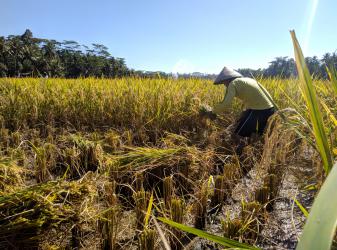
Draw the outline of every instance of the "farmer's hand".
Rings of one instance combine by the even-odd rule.
[[[210,118],[208,119],[215,120],[217,117],[217,115],[213,112],[211,107],[207,105],[203,105],[203,107],[202,105],[199,111],[200,116],[203,117]]]

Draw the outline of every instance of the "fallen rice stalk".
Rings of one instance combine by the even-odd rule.
[[[78,220],[77,215],[82,203],[91,199],[95,194],[94,188],[90,183],[85,181],[81,182],[60,182],[55,181],[37,185],[0,197],[0,244],[6,244],[16,238],[17,244],[25,244],[25,246],[32,244],[38,240],[44,231],[58,226],[65,223],[71,223]],[[81,220],[87,220],[84,214],[82,214]]]

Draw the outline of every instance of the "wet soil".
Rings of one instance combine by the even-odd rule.
[[[303,157],[300,161],[290,165],[284,166],[284,177],[279,189],[278,195],[273,204],[273,209],[267,213],[267,219],[263,225],[256,241],[254,244],[263,249],[295,249],[305,221],[305,217],[301,211],[294,202],[295,197],[306,209],[310,209],[314,199],[315,191],[309,191],[304,188],[315,174],[315,171],[309,158],[309,153],[307,157]],[[241,201],[254,201],[254,191],[258,188],[262,186],[263,180],[262,176],[264,171],[255,166],[236,184],[232,191],[232,196],[228,199],[220,212],[210,217],[205,230],[216,235],[223,236],[223,230],[220,222],[229,214],[231,219],[240,217],[241,208]],[[223,249],[223,247],[195,237],[186,247],[186,249]]]

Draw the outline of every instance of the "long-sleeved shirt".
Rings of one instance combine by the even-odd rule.
[[[251,109],[260,110],[267,109],[273,107],[273,103],[270,101],[271,97],[267,90],[260,84],[256,80],[249,78],[236,78],[231,82],[226,89],[224,100],[216,105],[213,109],[213,113],[219,114],[223,112],[230,106],[232,101],[234,97],[236,97],[243,101],[244,104],[247,109]]]

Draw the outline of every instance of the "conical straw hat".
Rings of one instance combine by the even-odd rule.
[[[217,77],[214,82],[214,84],[222,84],[223,82],[224,81],[229,79],[243,77],[240,73],[230,68],[225,66],[218,76]]]

